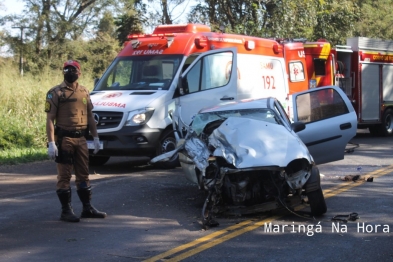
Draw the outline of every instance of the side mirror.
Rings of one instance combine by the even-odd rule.
[[[292,130],[296,133],[305,129],[306,127],[306,125],[302,122],[296,122],[291,124]]]
[[[184,78],[180,76],[179,79],[177,88],[175,94],[179,94],[177,95],[180,96],[185,95],[189,93],[188,82],[186,77],[184,77]]]

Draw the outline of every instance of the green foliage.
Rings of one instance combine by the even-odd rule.
[[[6,150],[0,150],[0,165],[11,165],[30,162],[43,160],[47,160],[48,158],[47,152],[46,148],[33,148],[31,147],[27,148],[21,147],[23,148],[15,148],[14,146],[14,148]]]
[[[116,56],[120,50],[119,44],[117,40],[113,38],[109,35],[105,33],[99,33],[96,38],[88,42],[87,51],[87,55],[85,55],[85,62],[91,69],[89,73],[93,78],[97,78],[101,76],[106,68],[109,66],[112,61]]]
[[[355,28],[360,16],[362,16],[361,11],[356,5],[356,1],[350,0],[278,0],[264,1],[244,0],[240,1],[236,0],[219,1],[205,0],[192,9],[188,18],[190,22],[197,22],[209,24],[215,32],[222,25],[226,28],[226,32],[238,33],[242,34],[266,37],[291,38],[295,38],[304,37],[311,41],[323,38],[330,40],[334,44],[342,43],[348,36],[353,36]],[[393,8],[385,6],[386,11]],[[391,19],[390,15],[385,20]],[[386,23],[388,29],[390,24]]]
[[[0,131],[0,150],[9,149],[13,148],[17,146],[22,146],[31,147],[35,145],[34,141],[35,139],[34,135],[30,133],[26,133],[26,130],[20,129],[20,123],[8,123],[10,124],[5,123],[5,119],[0,119],[0,124],[3,128]]]
[[[273,36],[281,38],[298,38],[303,37],[308,39],[312,38],[313,32],[312,28],[316,23],[316,7],[313,0],[294,1],[292,0],[284,0],[280,1],[275,1],[276,5],[271,7],[273,16],[269,19],[268,23],[270,26],[270,33],[269,31],[266,33],[274,34]]]
[[[130,11],[128,14],[124,14],[118,17],[115,23],[118,27],[117,31],[116,29],[118,42],[121,45],[128,40],[127,38],[129,34],[138,34],[143,33],[143,29],[142,28],[137,14],[133,12]]]
[[[103,14],[103,16],[100,20],[97,27],[98,31],[97,32],[98,35],[103,35],[101,34],[107,35],[113,38],[117,37],[116,36],[116,27],[114,17],[113,17],[111,12],[107,11]]]
[[[361,6],[362,14],[358,18],[359,22],[355,26],[355,36],[361,36],[377,38],[384,39],[393,39],[393,16],[391,15],[393,7],[393,0],[381,0],[377,1],[359,1]]]
[[[346,38],[354,36],[354,25],[359,16],[359,10],[357,6],[351,1],[342,1],[338,2],[334,0],[327,0],[318,7],[317,19],[317,23],[314,29],[314,40],[321,38],[327,39],[329,41],[334,45],[339,44],[346,44]]]
[[[122,45],[128,40],[127,37],[130,34],[138,34],[143,33],[143,28],[142,24],[146,21],[143,17],[143,13],[146,12],[146,6],[142,4],[139,5],[139,9],[136,9],[134,5],[130,4],[131,5],[126,5],[125,10],[122,14],[117,17],[114,22],[117,27],[116,34],[117,32],[117,39],[120,45]]]

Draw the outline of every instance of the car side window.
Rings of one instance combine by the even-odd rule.
[[[227,85],[229,81],[230,75],[232,70],[233,52],[223,52],[209,55],[203,58],[194,65],[192,69],[187,73],[187,88],[186,93],[193,93],[204,90],[216,88]]]
[[[348,113],[349,111],[345,103],[339,93],[333,89],[322,89],[320,90],[316,89],[315,91],[307,93],[297,96],[296,101],[298,116],[299,121],[306,123],[313,122],[330,118]]]
[[[187,77],[188,89],[188,93],[193,93],[199,91],[200,81],[201,63],[201,61],[198,61],[190,71],[188,72]]]

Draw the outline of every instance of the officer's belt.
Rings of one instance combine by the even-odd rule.
[[[79,138],[85,136],[87,130],[86,129],[82,130],[79,130],[71,131],[58,128],[57,133],[58,136],[61,137]]]

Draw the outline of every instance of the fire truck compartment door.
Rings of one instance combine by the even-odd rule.
[[[298,135],[308,148],[316,164],[321,164],[339,160],[344,158],[345,149],[349,141],[356,135],[357,127],[357,117],[354,109],[350,101],[344,92],[339,87],[333,86],[328,86],[297,93],[292,95],[294,121],[301,121],[306,124],[306,128],[298,133]]]
[[[366,64],[362,63],[361,66],[361,113],[360,118],[364,121],[378,121],[380,117],[380,82],[379,65]]]
[[[382,76],[383,82],[383,101],[388,102],[393,102],[393,65],[389,65],[383,65],[383,72]]]
[[[229,102],[236,99],[237,91],[237,49],[233,47],[214,50],[203,53],[194,60],[181,76],[182,86],[177,102],[176,113],[177,117],[180,113],[181,120],[186,124],[189,125],[194,117],[201,108],[213,106],[222,102]]]

